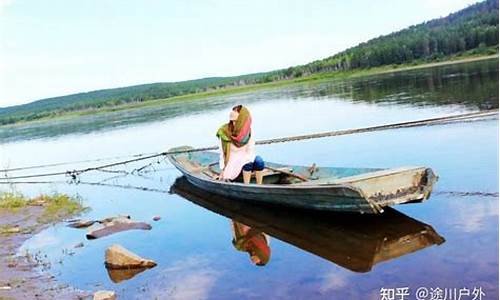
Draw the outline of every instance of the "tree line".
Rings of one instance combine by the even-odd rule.
[[[345,71],[389,65],[395,65],[420,61],[435,60],[462,53],[498,53],[498,0],[486,0],[463,9],[446,17],[432,20],[387,35],[381,36],[343,51],[330,57],[299,66],[268,72],[229,77],[216,77],[170,83],[156,83],[120,88],[95,91],[45,99],[22,105],[0,108],[0,125],[49,117],[73,111],[96,110],[128,103],[141,102],[209,91],[235,86],[270,82],[298,78],[319,73]]]

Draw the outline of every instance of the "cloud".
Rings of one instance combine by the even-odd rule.
[[[171,267],[166,268],[160,272],[156,281],[166,283],[166,285],[161,284],[157,284],[151,289],[149,298],[158,298],[165,297],[169,299],[183,300],[186,299],[205,299],[209,298],[212,289],[220,274],[209,266],[209,261],[202,257],[196,256],[186,258],[185,260],[174,263]]]
[[[489,217],[498,217],[498,198],[488,198],[471,198],[466,201],[456,201],[454,204],[457,210],[457,214],[451,221],[453,226],[459,228],[465,232],[470,233],[475,233],[485,229],[485,223]],[[474,201],[474,203],[470,203],[469,201]]]
[[[346,275],[343,274],[335,270],[332,270],[331,272],[324,274],[321,284],[319,288],[320,293],[324,294],[330,292],[334,291],[339,290],[345,287],[348,283],[346,279]]]

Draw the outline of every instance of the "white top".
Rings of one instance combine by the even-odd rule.
[[[244,165],[255,160],[255,142],[251,136],[247,144],[241,147],[237,147],[231,143],[230,146],[230,152],[229,161],[226,167],[224,161],[224,154],[222,150],[221,144],[219,142],[219,150],[220,154],[219,163],[220,170],[224,170],[222,174],[222,178],[232,180],[236,178],[240,173]]]

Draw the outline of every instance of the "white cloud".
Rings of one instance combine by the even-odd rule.
[[[209,262],[205,259],[201,257],[188,257],[187,259],[177,262],[170,267],[161,271],[156,282],[164,282],[168,284],[157,284],[151,288],[149,298],[158,298],[165,297],[169,299],[181,300],[188,299],[205,299],[209,298],[210,293],[214,285],[220,274],[209,266]]]
[[[498,219],[498,212],[499,210],[497,198],[478,198],[473,197],[459,201],[455,201],[453,205],[457,208],[457,215],[451,221],[453,226],[459,228],[465,232],[472,233],[479,232],[485,228],[484,226],[486,219],[496,216]],[[469,201],[475,201],[472,205]]]
[[[323,279],[319,288],[320,293],[324,294],[330,292],[334,291],[339,290],[345,287],[348,283],[346,279],[346,275],[345,272],[341,273],[335,270],[330,271],[330,272],[323,275]]]

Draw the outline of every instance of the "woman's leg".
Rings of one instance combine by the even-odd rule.
[[[251,175],[252,171],[255,171],[256,183],[258,184],[262,184],[263,182],[263,170],[265,166],[265,164],[263,160],[260,156],[256,156],[254,162],[251,162],[244,165],[243,168],[242,172],[243,176],[243,182],[246,184],[250,183],[251,179]]]
[[[253,168],[254,163],[251,162],[246,164],[243,167],[242,173],[243,175],[243,181],[245,184],[249,184],[251,179],[251,175]]]
[[[243,181],[245,184],[249,184],[251,179],[251,173],[253,172],[249,171],[243,171]]]

